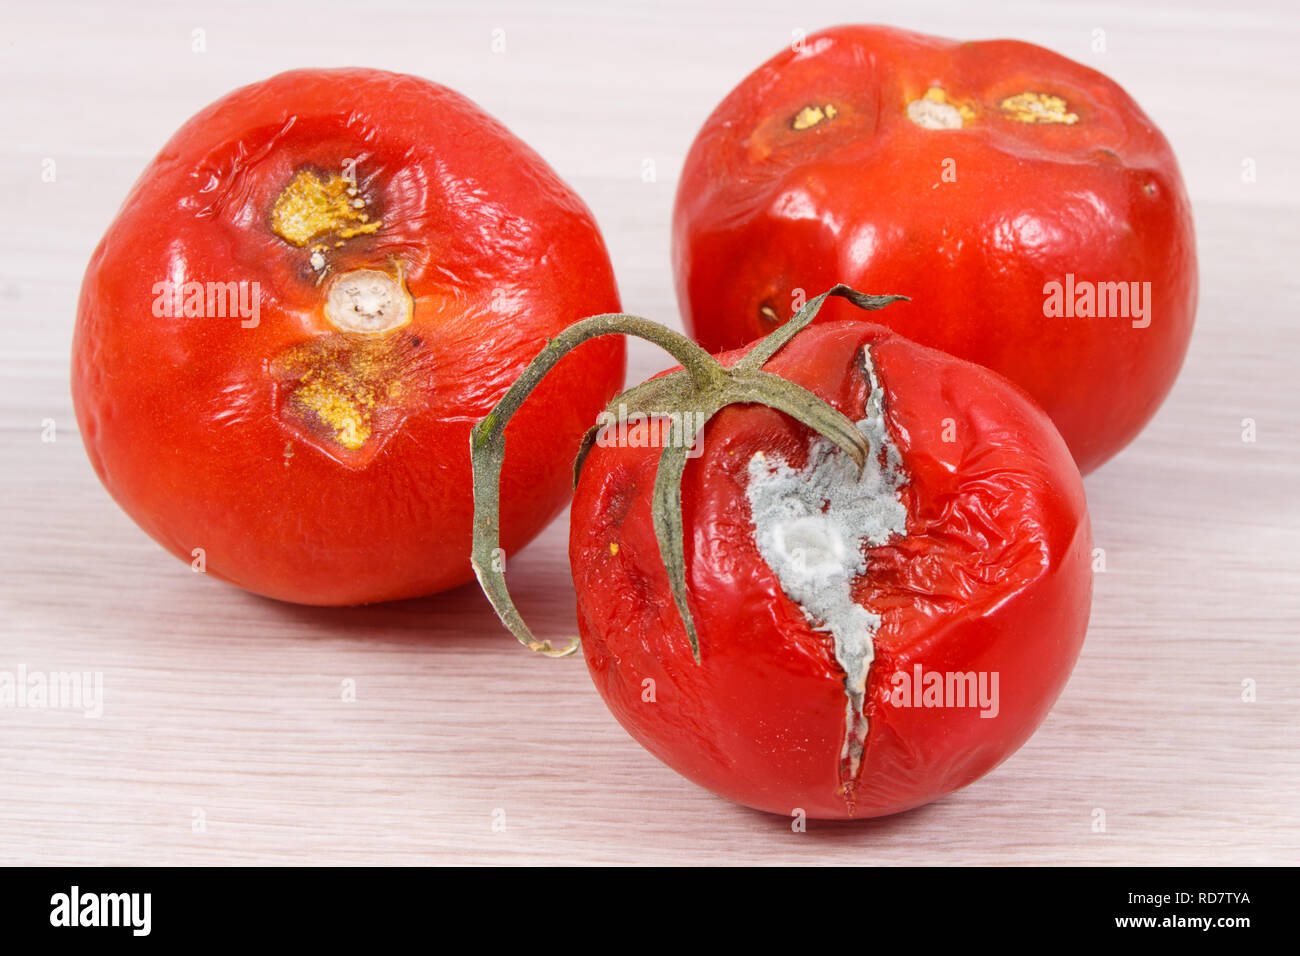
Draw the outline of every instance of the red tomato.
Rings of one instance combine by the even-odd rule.
[[[1015,41],[955,42],[880,27],[852,26],[825,31],[770,59],[732,91],[704,124],[685,162],[674,215],[674,256],[678,294],[688,329],[710,351],[740,346],[785,321],[803,297],[837,282],[910,296],[913,302],[891,308],[880,320],[910,338],[1000,371],[1027,390],[1051,415],[1083,472],[1095,468],[1129,442],[1155,413],[1179,371],[1192,329],[1197,293],[1197,270],[1190,205],[1171,148],[1161,133],[1122,88],[1101,74],[1039,47]],[[826,320],[851,315],[851,307],[837,302],[822,313]]]
[[[77,416],[92,465],[113,497],[153,537],[185,561],[204,560],[208,572],[249,590],[289,601],[336,606],[432,593],[468,580],[471,531],[469,433],[553,334],[580,316],[620,307],[607,252],[590,212],[539,156],[466,98],[425,80],[368,69],[292,71],[235,91],[202,111],[179,130],[143,174],[92,257],[83,285],[74,344],[72,386]],[[609,338],[570,355],[545,386],[545,395],[512,423],[504,482],[510,490],[501,545],[517,550],[553,518],[569,498],[570,462],[588,422],[623,383],[624,345]]]
[[[761,810],[823,818],[867,817],[907,810],[969,784],[1011,755],[1039,725],[1067,680],[1084,638],[1091,600],[1090,537],[1082,481],[1057,430],[1027,395],[999,375],[858,320],[807,327],[767,363],[766,371],[805,387],[857,422],[872,444],[861,478],[845,454],[780,412],[755,404],[726,406],[705,428],[701,455],[685,467],[682,498],[687,593],[701,651],[698,665],[675,607],[651,516],[661,448],[597,441],[584,462],[572,507],[570,549],[582,643],[593,680],[615,716],[633,736],[669,766],[720,795]],[[744,352],[720,356],[728,367]]]

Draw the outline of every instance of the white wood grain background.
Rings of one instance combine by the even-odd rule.
[[[1300,15],[1289,0],[1137,3],[839,3],[738,0],[613,4],[569,3],[105,4],[6,4],[0,14],[0,317],[0,670],[102,671],[105,709],[99,720],[57,710],[0,709],[0,863],[50,863],[1293,863],[1300,859],[1297,634],[1300,617],[1299,232]],[[369,65],[422,74],[466,92],[541,152],[591,204],[610,244],[628,310],[676,322],[668,261],[669,212],[679,166],[695,130],[723,94],[800,29],[873,20],[955,37],[1023,37],[1103,69],[1127,87],[1172,139],[1195,202],[1202,272],[1199,323],[1183,376],[1160,415],[1132,448],[1087,480],[1097,542],[1107,550],[1086,647],[1064,696],[1032,742],[991,776],[937,804],[895,818],[792,832],[788,820],[748,811],[701,791],[652,759],[607,714],[579,661],[542,662],[516,647],[472,586],[429,599],[364,609],[312,610],[262,600],[190,572],[140,533],[98,486],[79,442],[68,396],[67,357],[79,280],[91,250],[138,172],[183,119],[233,87],[294,66]],[[561,519],[512,564],[511,582],[536,627],[559,636],[575,624]],[[632,348],[632,381],[666,365],[652,348]],[[340,701],[343,680],[356,680],[357,702]],[[1244,418],[1256,421],[1258,441],[1242,442]],[[1242,702],[1242,681],[1256,682],[1257,701]],[[506,52],[492,53],[493,30],[504,30]],[[1105,810],[1106,832],[1093,832],[1094,809]],[[55,420],[56,441],[42,441],[44,419]]]

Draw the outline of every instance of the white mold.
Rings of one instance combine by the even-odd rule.
[[[826,438],[813,439],[806,464],[796,471],[783,460],[758,453],[750,460],[747,492],[757,545],[764,560],[774,570],[786,595],[800,607],[811,625],[832,635],[836,660],[845,671],[846,727],[841,759],[847,761],[850,774],[855,779],[868,730],[864,708],[867,679],[874,652],[873,636],[881,623],[879,615],[856,603],[851,596],[852,583],[868,570],[865,550],[906,534],[907,513],[899,491],[908,482],[901,466],[901,455],[889,436],[884,419],[884,393],[876,375],[867,347],[861,355],[870,390],[859,429],[872,445],[861,476],[854,462]]]

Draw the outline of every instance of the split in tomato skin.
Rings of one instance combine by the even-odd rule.
[[[1091,600],[1090,536],[1082,483],[1068,450],[1046,416],[1021,390],[990,371],[915,344],[879,326],[845,321],[811,325],[776,354],[764,369],[806,387],[855,420],[862,418],[869,392],[859,364],[865,346],[884,393],[885,426],[907,480],[896,492],[906,509],[906,534],[866,550],[867,568],[853,586],[853,600],[880,616],[866,688],[867,741],[853,774],[845,776],[846,676],[827,632],[815,629],[759,551],[748,493],[755,453],[800,467],[808,458],[810,431],[779,412],[753,404],[724,408],[705,428],[701,457],[687,465],[681,490],[689,600],[699,637],[701,660],[697,665],[672,600],[650,513],[660,448],[594,447],[583,466],[571,513],[570,551],[584,654],[599,692],[625,729],[669,766],[715,793],[759,810],[829,819],[880,816],[923,805],[972,782],[1012,754],[1040,724],[1068,678],[1084,638]],[[895,706],[896,674],[914,675],[917,664],[926,672],[998,674],[997,715],[981,718],[979,708]],[[721,356],[727,366],[744,352]]]
[[[583,315],[620,309],[607,251],[590,211],[537,154],[463,96],[426,80],[373,69],[296,70],[235,91],[185,123],[145,171],[91,258],[83,284],[73,348],[72,391],[89,459],[108,490],[145,531],[188,563],[201,548],[207,572],[256,593],[305,604],[344,605],[419,596],[468,581],[472,504],[468,434],[551,336]],[[564,507],[570,492],[570,462],[588,423],[623,383],[626,348],[614,338],[591,343],[565,359],[509,429],[503,483],[509,491],[500,544],[508,554],[523,546]]]
[[[1039,47],[1014,41],[960,43],[881,27],[845,26],[809,36],[802,48],[774,56],[733,90],[706,121],[686,159],[674,210],[673,253],[678,296],[688,331],[710,351],[739,347],[788,318],[799,297],[838,282],[911,296],[878,320],[917,341],[992,368],[1021,385],[1048,411],[1085,474],[1126,446],[1153,416],[1177,377],[1190,338],[1197,300],[1197,265],[1190,205],[1175,158],[1165,137],[1127,94],[1106,76]],[[850,317],[850,306],[829,302],[821,320]],[[1051,303],[1053,282],[1074,305]]]

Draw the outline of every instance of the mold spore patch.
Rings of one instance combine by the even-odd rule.
[[[813,439],[806,464],[796,471],[781,458],[757,453],[749,461],[747,494],[759,553],[776,574],[786,595],[799,606],[814,628],[831,633],[836,659],[845,672],[846,732],[841,758],[848,785],[855,781],[868,730],[863,710],[868,672],[874,656],[873,636],[880,625],[881,617],[853,601],[851,584],[867,570],[865,551],[906,533],[907,512],[899,492],[909,479],[902,468],[901,455],[890,438],[884,420],[884,392],[873,367],[869,350],[864,346],[861,366],[870,386],[863,419],[856,423],[872,447],[860,476],[856,464],[826,438]]]

